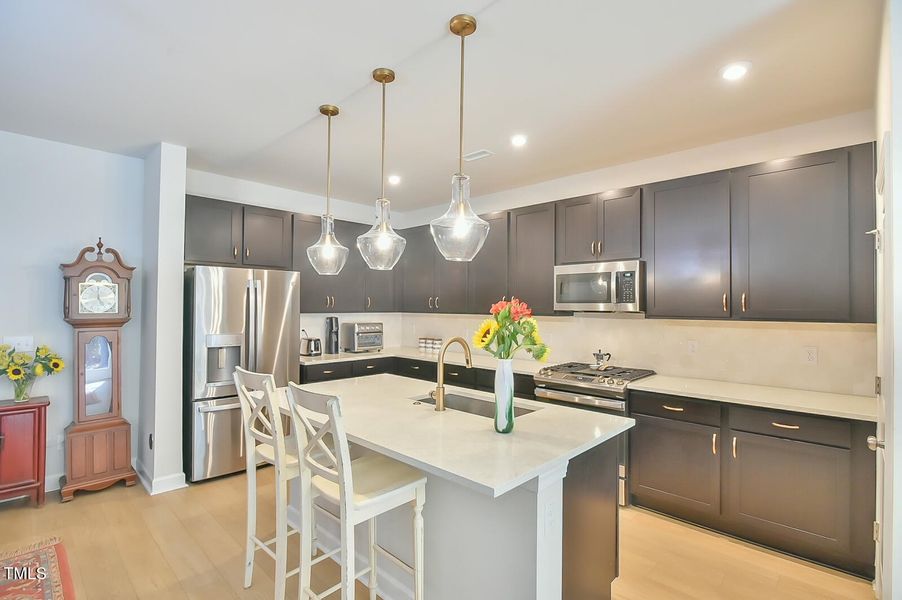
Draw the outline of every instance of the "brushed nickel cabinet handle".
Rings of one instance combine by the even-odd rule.
[[[735,435],[732,440],[732,456],[734,459],[737,458],[737,438]]]
[[[594,241],[593,240],[590,244],[590,253],[594,256],[596,256],[596,251],[595,246],[596,242]]]
[[[675,407],[671,406],[664,404],[666,405],[662,405],[663,408],[670,411],[677,412],[683,412],[685,409],[682,407]]]
[[[375,368],[375,365],[366,365],[365,368],[367,369],[371,369]]]
[[[457,372],[450,372],[447,374],[454,376],[459,376],[459,373]]]
[[[250,254],[249,247],[245,249],[245,256],[248,257],[249,257]]]
[[[793,425],[776,422],[772,422],[771,425],[778,428],[792,430],[799,430],[801,426],[797,425]]]
[[[367,296],[367,303],[366,307],[369,309],[371,306],[371,297],[369,296]]]
[[[712,433],[712,454],[715,455],[717,454],[717,448],[716,444],[717,438],[717,433],[715,432],[716,433]]]
[[[335,298],[334,296],[330,296],[331,300],[331,307],[334,308],[335,306]]]
[[[330,298],[328,295],[325,297],[326,299],[325,307],[328,308],[329,308],[330,302]]]
[[[335,372],[332,370],[325,370],[324,369],[323,374],[331,374]]]
[[[414,370],[419,370],[420,368],[420,366],[415,365],[411,365],[411,368]]]
[[[233,258],[237,258],[238,255],[238,251],[237,246],[233,246]]]
[[[602,254],[602,242],[603,241],[599,240],[597,242],[597,256],[599,256],[599,258]]]
[[[433,298],[431,295],[428,300],[428,306],[431,310],[433,307]]]
[[[435,309],[439,310],[439,298],[437,295],[435,298]]]
[[[741,308],[742,312],[746,312],[747,310],[747,295],[744,291],[741,296]]]
[[[723,312],[728,312],[727,295],[725,291],[722,296],[722,306]]]

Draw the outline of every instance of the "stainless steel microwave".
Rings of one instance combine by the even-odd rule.
[[[609,312],[643,312],[645,308],[645,262],[638,260],[555,266],[554,271],[554,309],[564,311]]]

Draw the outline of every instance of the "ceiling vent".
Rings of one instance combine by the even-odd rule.
[[[463,160],[469,162],[484,159],[494,155],[494,153],[486,149],[482,149],[463,155]]]

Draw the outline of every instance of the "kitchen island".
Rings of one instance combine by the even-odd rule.
[[[385,374],[306,385],[308,390],[340,396],[349,441],[423,470],[427,475],[425,519],[425,596],[431,600],[457,599],[566,600],[608,597],[610,581],[615,575],[617,556],[616,437],[634,425],[631,419],[520,399],[514,405],[528,412],[517,417],[515,431],[507,436],[495,433],[492,418],[452,409],[437,413],[432,405],[421,401],[435,386],[429,382]],[[412,534],[409,515],[390,513],[379,519],[378,541],[408,563],[412,553]],[[380,594],[388,600],[413,597],[408,577],[387,560],[380,563]],[[337,545],[335,526],[321,518],[317,524],[317,540],[327,549]],[[447,393],[493,403],[491,394],[446,385]],[[360,565],[366,564],[366,557],[359,555]],[[363,542],[365,532],[357,531]]]

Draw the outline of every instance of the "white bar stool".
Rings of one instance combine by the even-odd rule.
[[[426,475],[420,471],[380,454],[370,454],[351,462],[349,446],[342,419],[340,398],[311,392],[289,382],[292,423],[296,433],[301,474],[301,549],[299,593],[300,600],[320,600],[341,588],[341,600],[354,600],[356,578],[369,573],[370,600],[376,600],[377,573],[376,556],[379,551],[414,575],[415,600],[423,600],[423,522],[422,511],[425,501]],[[327,497],[340,507],[341,547],[315,560],[316,562],[341,551],[341,582],[317,595],[310,589],[313,501],[319,495]],[[408,565],[376,543],[376,516],[411,502],[414,502],[414,566]],[[355,568],[355,549],[354,526],[369,521],[369,567],[358,572]],[[313,424],[306,411],[326,417],[322,425]]]
[[[287,537],[299,532],[289,526],[287,517],[288,497],[288,483],[301,475],[296,448],[286,446],[275,383],[272,375],[255,373],[236,367],[233,377],[237,388],[242,411],[247,477],[247,531],[244,588],[251,587],[255,554],[257,550],[262,550],[275,560],[275,600],[284,599],[287,578],[299,574],[299,568],[287,572]],[[260,540],[256,535],[257,502],[256,469],[261,461],[274,466],[276,482],[276,528],[275,537],[266,541]],[[291,439],[291,446],[296,446],[296,442]],[[275,543],[275,552],[271,547]]]

